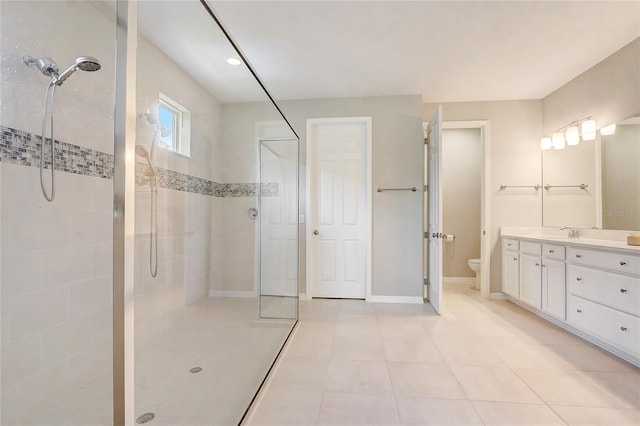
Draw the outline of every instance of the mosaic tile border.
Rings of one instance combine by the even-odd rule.
[[[114,171],[114,159],[113,155],[56,140],[54,141],[56,153],[54,161],[56,170],[88,176],[112,179]],[[39,167],[42,137],[16,129],[0,126],[1,138],[0,161],[35,167]],[[47,143],[45,147],[45,168],[49,168],[47,160],[50,156],[50,149]]]
[[[56,170],[87,176],[112,179],[114,172],[114,155],[60,141],[55,139],[56,154],[55,159]],[[162,168],[156,168],[158,186],[163,188],[218,197],[256,197],[258,183],[219,183],[194,176]],[[5,162],[33,167],[39,167],[40,163],[41,136],[0,125],[1,140],[0,149],[0,162]],[[274,197],[279,195],[279,184],[275,182],[261,184],[261,196],[266,197]],[[149,167],[143,163],[136,163],[136,182],[144,184],[148,177]],[[50,154],[50,149],[45,145],[45,160]]]

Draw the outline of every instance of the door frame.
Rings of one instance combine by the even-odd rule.
[[[480,129],[481,157],[481,222],[480,226],[482,234],[481,237],[481,287],[480,291],[482,299],[491,299],[490,271],[491,247],[492,234],[491,229],[490,157],[490,120],[472,120],[468,121],[442,121],[442,130],[461,129]],[[429,122],[423,122],[423,128],[425,133]]]
[[[313,298],[315,289],[312,280],[314,264],[311,260],[314,254],[312,247],[312,225],[314,217],[311,208],[311,172],[315,166],[315,159],[311,158],[312,132],[313,127],[334,124],[363,124],[366,130],[365,147],[366,186],[365,215],[364,231],[365,255],[365,300],[369,301],[371,297],[371,246],[372,224],[372,117],[361,117],[310,118],[306,120],[306,134],[305,153],[306,167],[305,190],[305,267],[306,298],[309,300]]]

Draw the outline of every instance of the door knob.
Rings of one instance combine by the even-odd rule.
[[[319,235],[319,231],[318,230],[314,230],[313,233],[315,235]]]

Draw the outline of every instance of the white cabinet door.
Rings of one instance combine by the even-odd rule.
[[[541,257],[532,255],[521,254],[520,259],[520,300],[536,308],[541,309]]]
[[[502,261],[503,275],[503,280],[502,284],[503,288],[503,292],[515,298],[519,298],[519,269],[518,252],[504,251]]]
[[[557,260],[544,258],[542,268],[542,310],[547,313],[555,317],[564,321],[566,316],[565,307],[566,294],[565,275],[565,264],[563,260]]]

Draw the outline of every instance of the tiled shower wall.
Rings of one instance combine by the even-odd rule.
[[[112,301],[112,181],[105,178],[113,167],[106,161],[113,153],[114,60],[115,40],[114,10],[103,2],[0,2],[2,87],[1,112],[2,137],[0,210],[1,272],[0,278],[2,379],[2,424],[25,424],[25,419],[53,423],[77,422],[71,416],[86,415],[86,423],[102,423],[111,416],[111,393]],[[29,135],[40,134],[43,95],[49,79],[34,68],[28,68],[22,60],[23,55],[51,57],[64,69],[80,55],[90,55],[101,59],[102,69],[97,72],[78,72],[56,91],[56,139],[65,142],[63,159],[59,157],[57,166],[81,173],[56,172],[56,199],[50,203],[45,201],[40,190],[38,145],[39,139]],[[62,400],[75,389],[83,389],[82,403],[76,399],[74,412]],[[76,37],[79,30],[86,37]]]

